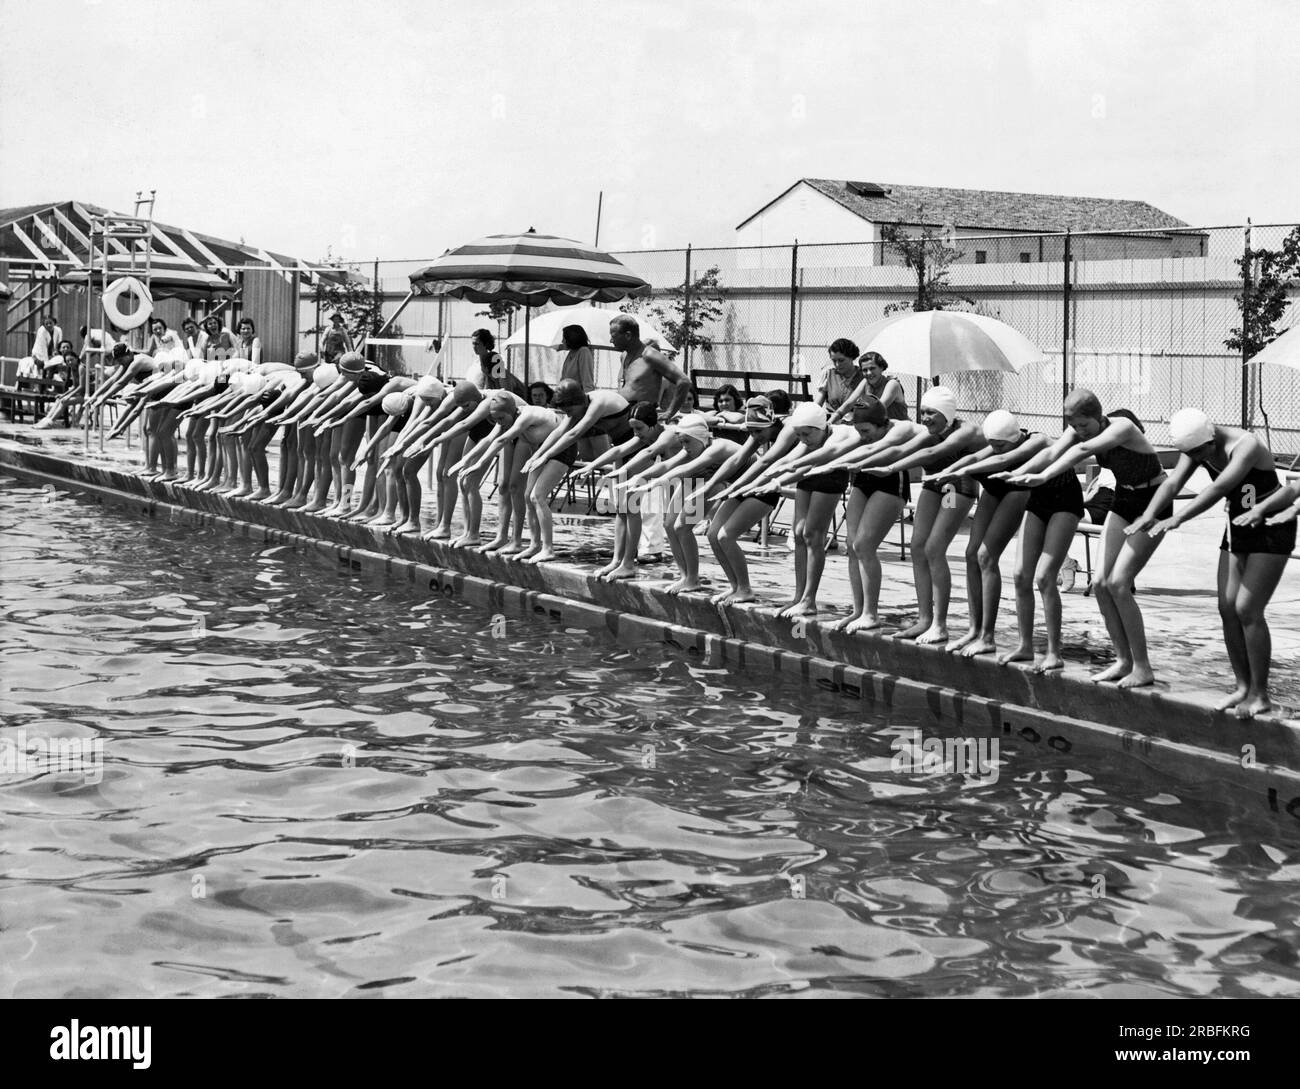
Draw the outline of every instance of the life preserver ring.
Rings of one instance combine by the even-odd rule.
[[[133,276],[123,276],[112,282],[105,291],[102,298],[102,304],[106,317],[117,328],[128,331],[138,328],[147,322],[152,313],[153,301],[146,285]],[[129,293],[139,300],[137,308],[132,313],[124,313],[121,307],[122,296]]]

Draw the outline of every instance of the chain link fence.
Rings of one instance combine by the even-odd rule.
[[[1105,406],[1133,410],[1157,444],[1168,444],[1168,419],[1179,407],[1198,406],[1219,421],[1262,431],[1280,455],[1300,456],[1300,371],[1274,366],[1248,366],[1225,342],[1240,324],[1246,228],[1227,227],[1086,234],[950,233],[940,241],[947,255],[927,268],[928,290],[946,308],[986,315],[1011,325],[1042,349],[1046,361],[1017,373],[965,372],[946,377],[964,413],[978,417],[997,407],[1015,412],[1027,426],[1050,432],[1059,428],[1061,402],[1067,389],[1094,389]],[[614,255],[654,287],[650,298],[630,307],[654,323],[657,309],[681,320],[671,293],[689,284],[688,313],[709,318],[698,331],[708,346],[688,344],[677,359],[686,369],[810,378],[813,389],[828,365],[827,346],[838,337],[852,338],[885,315],[915,306],[920,289],[917,269],[906,263],[902,244],[884,242],[634,251]],[[378,286],[384,320],[395,319],[382,338],[402,341],[371,352],[392,372],[460,377],[477,365],[469,343],[474,329],[487,328],[502,342],[523,327],[522,309],[496,318],[486,305],[426,296],[408,297],[411,273],[431,262],[423,260],[360,263],[355,271]],[[526,367],[521,348],[507,353],[517,376],[555,382],[564,352],[533,345]],[[1278,249],[1293,225],[1253,226],[1252,247]],[[314,345],[312,329],[324,323],[304,293],[298,326],[304,347]],[[597,384],[617,386],[619,361],[613,352],[597,351]],[[923,386],[920,380],[903,379],[913,410]],[[1293,305],[1279,322],[1279,333],[1300,320]],[[704,278],[714,286],[702,293],[694,288]],[[1290,298],[1300,297],[1300,283],[1290,284]],[[535,318],[554,306],[532,310]]]

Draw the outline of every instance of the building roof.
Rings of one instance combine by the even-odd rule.
[[[69,200],[0,209],[0,259],[12,258],[27,260],[38,258],[67,262],[87,260],[91,216],[126,216],[92,204]],[[305,262],[296,258],[168,225],[154,220],[153,253],[210,268],[223,266],[320,267],[319,262]],[[129,252],[125,243],[117,243],[115,251]]]
[[[1189,227],[1182,221],[1142,201],[901,185],[895,183],[803,178],[736,227],[742,228],[800,184],[807,184],[863,219],[875,223],[942,226],[950,223],[956,228],[1011,230],[1028,232],[1157,230]]]

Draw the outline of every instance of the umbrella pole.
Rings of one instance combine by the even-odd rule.
[[[526,388],[529,383],[530,379],[530,321],[531,305],[526,302],[525,319],[525,340],[524,345],[525,349],[524,364],[524,384]]]

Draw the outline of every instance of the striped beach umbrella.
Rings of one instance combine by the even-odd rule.
[[[0,300],[5,300],[11,297],[12,292],[10,290],[7,284],[0,280]]]
[[[927,378],[967,371],[999,371],[1017,373],[1026,366],[1046,362],[1047,355],[1016,329],[998,320],[967,312],[949,311],[923,311],[892,315],[863,328],[853,339],[861,352],[875,351],[886,360],[890,375],[907,374]]]
[[[177,257],[154,255],[151,259],[149,280],[150,294],[156,299],[176,298],[186,300],[202,299],[217,294],[232,294],[237,286],[229,279],[205,267]],[[107,261],[109,283],[121,276],[132,275],[139,279],[144,280],[144,259],[137,254],[134,272],[129,254],[110,254]],[[84,269],[60,277],[65,283],[85,283],[87,274]],[[98,282],[102,267],[97,263],[93,278]]]
[[[611,302],[648,293],[651,286],[608,253],[572,240],[529,231],[523,234],[489,236],[450,250],[430,265],[410,274],[411,290],[417,294],[444,295],[480,303],[509,301],[531,307],[546,303]]]

